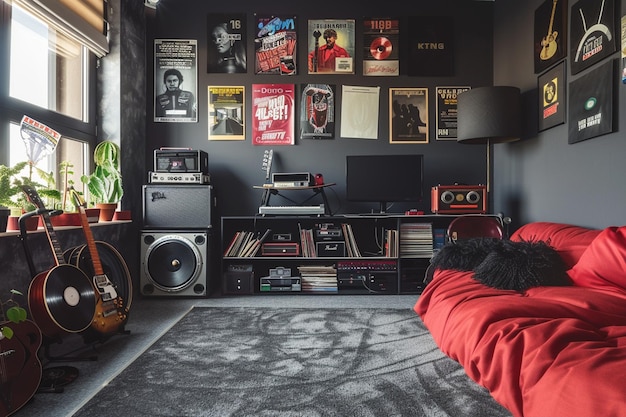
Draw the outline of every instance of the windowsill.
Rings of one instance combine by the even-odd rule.
[[[132,220],[114,220],[112,221],[103,222],[89,223],[90,227],[94,227],[132,223]],[[54,232],[59,231],[77,229],[82,229],[82,226],[58,226],[54,228]],[[0,238],[4,237],[15,236],[19,236],[21,231],[14,230],[10,230],[0,234]],[[45,233],[46,229],[44,227],[40,227],[36,230],[26,232],[29,234],[40,233]]]

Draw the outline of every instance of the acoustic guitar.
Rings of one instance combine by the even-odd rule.
[[[540,60],[547,60],[553,57],[557,51],[557,44],[556,40],[558,35],[558,31],[553,31],[553,25],[556,7],[558,0],[553,0],[553,4],[549,26],[546,37],[543,38],[541,42],[542,49],[540,53]]]
[[[9,416],[23,407],[36,392],[41,381],[42,373],[42,366],[37,354],[42,342],[42,335],[40,330],[33,321],[26,320],[18,323],[8,322],[0,324],[0,326],[9,326],[14,333],[11,339],[5,337],[0,340],[0,417]]]
[[[37,207],[45,227],[46,234],[55,258],[56,265],[50,269],[37,274],[31,281],[28,292],[28,301],[30,312],[34,322],[38,325],[44,335],[53,338],[57,338],[69,333],[75,333],[83,331],[89,327],[94,320],[96,304],[96,297],[90,280],[79,268],[65,262],[61,248],[50,220],[50,215],[43,202],[34,188],[25,184],[22,189],[29,201]]]
[[[94,275],[92,280],[97,299],[94,319],[92,323],[91,328],[98,332],[105,335],[119,331],[126,321],[128,316],[128,311],[124,308],[125,303],[113,284],[104,271],[85,209],[86,204],[77,191],[71,188],[70,193],[75,206],[78,207],[81,217],[81,223],[86,239],[93,266]]]

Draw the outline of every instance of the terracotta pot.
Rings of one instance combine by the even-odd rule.
[[[81,219],[79,213],[64,213],[54,216],[50,216],[50,221],[53,227],[68,226],[81,226]],[[39,218],[40,218],[39,223],[39,227],[46,227],[43,220],[40,215]]]
[[[10,215],[10,209],[4,207],[0,207],[0,233],[6,232],[8,220],[8,218]]]
[[[119,210],[114,213],[113,221],[114,220],[130,220],[132,219],[130,210]]]
[[[33,216],[26,219],[26,231],[35,231],[38,229],[40,216]],[[15,231],[19,231],[19,216],[9,216],[7,224],[7,230]]]
[[[112,221],[114,215],[117,208],[118,203],[99,203],[95,206],[100,209],[99,222],[105,222]]]
[[[99,216],[101,211],[100,208],[88,208],[84,210],[87,217],[89,223],[97,223],[99,220]]]

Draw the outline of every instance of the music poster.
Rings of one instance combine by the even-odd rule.
[[[408,76],[454,76],[454,19],[450,16],[419,16],[409,18],[408,31]]]
[[[301,91],[300,116],[300,139],[333,139],[335,136],[335,96],[336,86],[327,84],[301,84]]]
[[[617,24],[616,6],[614,0],[580,0],[571,7],[570,24],[571,41],[570,46],[570,66],[572,75],[580,72],[616,52],[618,39],[616,30]]]
[[[207,44],[207,73],[247,73],[247,50],[246,48],[247,36],[246,28],[247,24],[245,12],[240,14],[209,14],[207,18],[208,41]]]
[[[363,22],[364,37],[363,48],[364,48],[363,71],[363,76],[399,76],[399,20],[386,18],[365,18]]]
[[[154,122],[197,122],[197,105],[196,101],[197,93],[197,40],[164,39],[154,39],[154,94],[155,98],[154,109]]]
[[[538,125],[538,130],[542,131],[560,124],[565,123],[566,101],[566,72],[565,61],[562,61],[560,64],[538,77],[539,107],[540,111]]]
[[[252,141],[253,145],[261,145],[265,146],[280,145],[295,145],[295,139],[294,135],[295,101],[295,88],[294,84],[252,84]]]
[[[308,20],[308,52],[307,61],[309,74],[354,74],[355,38],[355,19],[321,19],[321,20]]]
[[[245,140],[245,86],[208,86],[208,123],[209,127],[208,136],[209,140]]]
[[[567,56],[567,0],[546,0],[535,10],[534,31],[534,69],[535,73],[539,73],[552,66]]]
[[[614,101],[615,60],[610,60],[569,83],[568,124],[568,143],[573,144],[588,139],[610,133],[614,131]]]
[[[429,139],[428,114],[428,88],[389,88],[389,95],[390,123],[389,143],[420,144],[428,143]]]
[[[293,75],[297,75],[296,64],[296,47],[297,43],[296,28],[296,19],[294,16],[282,17],[275,16],[265,17],[256,16],[256,32],[254,41],[255,49],[255,74],[272,74]]]
[[[436,107],[437,115],[436,140],[457,140],[457,95],[468,90],[472,87],[466,86],[449,86],[447,87],[436,87],[437,97]]]
[[[341,137],[347,138],[374,139],[378,139],[379,100],[380,92],[380,87],[352,86],[342,85],[342,92],[341,115]]]

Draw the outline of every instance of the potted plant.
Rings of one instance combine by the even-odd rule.
[[[80,180],[87,185],[90,195],[93,199],[92,203],[96,203],[96,207],[100,207],[100,221],[111,221],[118,205],[123,195],[122,178],[120,170],[120,149],[118,145],[111,141],[103,141],[97,145],[94,151],[94,160],[95,168],[92,174],[88,176],[83,175]]]
[[[14,177],[21,172],[26,165],[25,161],[24,163],[17,164],[13,167],[9,167],[4,165],[0,165],[0,232],[6,232],[8,219],[11,213],[10,208],[15,206],[14,196],[20,192],[19,188],[14,183]]]
[[[53,226],[81,226],[81,215],[69,195],[70,190],[74,190],[74,181],[72,177],[74,173],[73,169],[74,165],[68,161],[64,161],[59,164],[59,173],[60,181],[63,185],[61,195],[61,199],[58,207],[54,208],[60,208],[63,212],[62,214],[54,216],[50,218]],[[90,224],[98,221],[100,210],[99,208],[87,208],[85,211]]]

